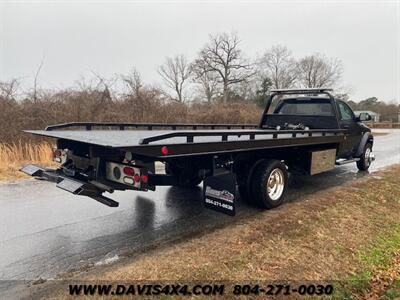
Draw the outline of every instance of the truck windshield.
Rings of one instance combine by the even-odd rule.
[[[275,108],[274,114],[291,115],[301,115],[330,116],[334,116],[334,112],[331,103],[327,101],[321,102],[317,101],[283,101],[278,104],[276,110]]]

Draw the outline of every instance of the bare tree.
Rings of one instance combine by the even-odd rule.
[[[34,75],[34,80],[33,84],[32,97],[33,101],[36,103],[38,99],[38,81],[39,75],[44,63],[44,56],[43,56],[39,65]]]
[[[192,69],[191,71],[191,66],[184,55],[177,55],[173,57],[167,57],[165,63],[159,67],[158,72],[163,79],[167,86],[175,91],[177,95],[177,102],[184,102],[184,88],[189,79],[191,75]]]
[[[229,34],[227,33],[222,33],[215,35],[211,35],[209,41],[200,52],[200,57],[195,63],[205,65],[205,72],[216,72],[223,87],[223,100],[225,104],[228,100],[229,88],[232,84],[236,84],[247,80],[254,74],[252,66],[245,58],[239,46],[240,42],[239,37],[234,33]]]
[[[285,46],[280,45],[276,45],[267,50],[262,57],[259,62],[259,66],[261,69],[261,73],[263,73],[263,78],[269,78],[273,84],[272,88],[280,89],[285,88],[289,88],[293,87],[297,78],[296,69],[296,62],[292,55],[291,51]]]
[[[310,88],[333,86],[338,83],[341,78],[343,69],[342,68],[342,64],[340,60],[335,58],[328,58],[324,55],[317,53],[312,55],[305,57],[299,60],[298,67],[298,71],[299,81],[301,85],[305,87]]]
[[[143,86],[142,78],[140,72],[135,68],[134,67],[128,75],[121,75],[121,79],[128,89],[130,93],[132,93],[137,99],[140,95],[140,93]]]
[[[219,90],[219,85],[218,74],[214,71],[208,71],[207,67],[202,60],[196,60],[192,66],[193,74],[193,81],[200,85],[201,92],[205,97],[208,103],[212,103],[211,102]]]
[[[19,89],[20,85],[20,81],[17,79],[12,79],[6,82],[0,82],[0,98],[8,101],[13,100],[15,99]]]

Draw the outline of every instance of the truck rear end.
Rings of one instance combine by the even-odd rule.
[[[57,145],[53,152],[53,160],[61,165],[57,170],[45,169],[32,165],[25,166],[20,170],[26,173],[37,178],[46,180],[56,182],[57,187],[77,195],[89,196],[98,201],[109,206],[118,206],[117,202],[104,196],[103,193],[107,192],[111,193],[115,190],[136,190],[141,191],[154,190],[154,186],[149,185],[149,172],[154,174],[154,162],[148,163],[129,157],[130,153],[76,142],[72,143],[70,141],[58,140]]]

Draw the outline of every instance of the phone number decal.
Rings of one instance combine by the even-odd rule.
[[[263,296],[290,295],[294,294],[312,296],[316,296],[329,295],[333,294],[334,289],[333,285],[321,285],[307,284],[295,286],[282,284],[272,284],[265,286],[256,284],[254,285],[235,285],[232,291],[234,295],[258,295]]]

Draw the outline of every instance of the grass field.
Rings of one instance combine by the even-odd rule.
[[[51,166],[55,164],[52,161],[52,145],[44,142],[39,144],[32,143],[26,142],[24,143],[20,142],[10,144],[0,144],[0,180],[12,180],[26,178],[30,177],[18,171],[21,166],[28,163],[39,164],[43,166]]]

